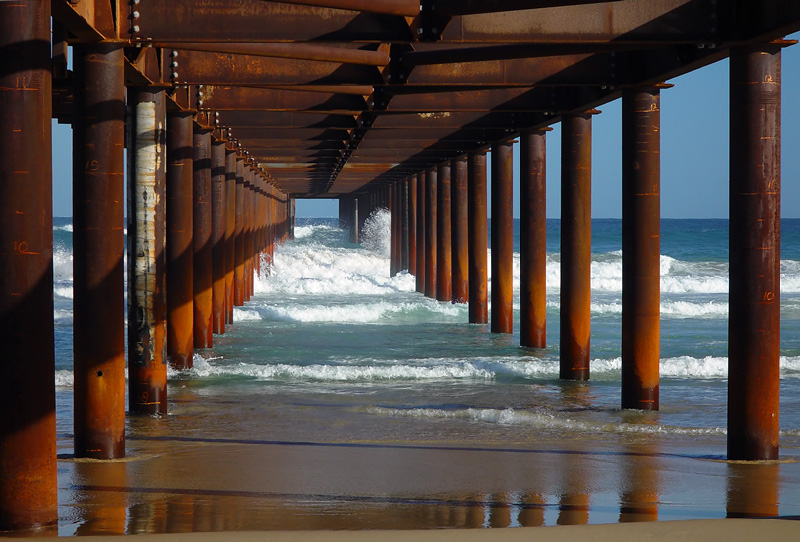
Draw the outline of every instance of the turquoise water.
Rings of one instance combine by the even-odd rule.
[[[727,220],[664,220],[662,227],[661,412],[637,414],[620,410],[621,228],[620,220],[593,220],[591,382],[584,387],[558,381],[559,220],[548,220],[547,302],[548,306],[548,347],[542,350],[519,347],[518,329],[511,335],[492,335],[486,326],[467,325],[467,306],[434,301],[415,292],[415,278],[405,273],[389,277],[387,212],[372,216],[363,246],[352,245],[333,219],[298,220],[296,239],[277,249],[273,267],[256,282],[254,299],[235,310],[233,326],[210,349],[196,352],[193,369],[169,374],[170,414],[165,431],[188,438],[259,439],[271,442],[389,442],[503,446],[577,439],[636,446],[655,438],[659,448],[706,459],[724,458],[727,390]],[[781,432],[783,458],[800,458],[800,220],[785,220],[782,226]],[[72,352],[71,220],[55,220],[55,273],[58,427],[63,446],[68,448],[71,431]],[[666,486],[661,495],[662,517],[724,517],[724,506],[686,507],[678,487]],[[614,514],[602,512],[614,499],[612,490],[599,488],[590,521],[608,521]],[[800,514],[797,492],[780,503],[780,514]],[[129,446],[137,447],[143,421],[137,420],[129,429]],[[518,297],[519,253],[514,256],[515,293]],[[515,229],[515,251],[519,247],[518,222]],[[515,322],[520,319],[515,298]]]

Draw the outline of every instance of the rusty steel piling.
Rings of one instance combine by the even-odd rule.
[[[226,287],[225,235],[226,223],[226,157],[225,140],[213,139],[211,149],[211,204],[212,210],[211,239],[212,279],[212,332],[218,334],[224,334],[226,321],[225,313],[227,300]]]
[[[416,204],[416,282],[416,292],[425,293],[426,271],[426,177],[425,172],[418,172],[416,178],[417,193]]]
[[[408,270],[411,275],[416,275],[417,271],[417,241],[418,195],[418,184],[415,176],[411,176],[407,179],[408,187]]]
[[[449,162],[438,165],[437,181],[438,185],[437,194],[437,277],[436,300],[450,302],[452,298],[452,286],[451,263],[452,258],[451,239],[451,167]]]
[[[52,228],[51,113],[50,2],[0,2],[0,128],[3,139],[0,145],[0,267],[4,276],[0,284],[0,331],[3,341],[3,377],[0,382],[0,530],[39,528],[55,524],[58,518],[57,506],[53,298]]]
[[[233,282],[234,290],[234,295],[233,299],[234,306],[244,306],[244,276],[245,272],[244,263],[245,259],[244,242],[245,212],[245,182],[244,178],[245,172],[245,164],[241,157],[237,156],[236,161],[235,194],[235,219],[234,242],[235,251],[234,256],[234,278]]]
[[[194,348],[209,348],[213,346],[213,287],[212,246],[213,212],[211,169],[211,130],[195,124],[193,135],[193,334]]]
[[[168,112],[167,125],[167,181],[166,188],[167,236],[166,243],[167,265],[167,348],[169,364],[177,369],[192,368],[194,342],[193,333],[193,113],[186,111]]]
[[[466,157],[461,157],[451,162],[451,236],[452,254],[451,258],[452,288],[452,302],[457,303],[466,303],[469,298],[468,215],[468,161]]]
[[[590,281],[591,259],[591,113],[564,116],[562,120],[561,215],[561,251],[560,378],[570,380],[588,380],[590,355]]]
[[[225,324],[233,324],[234,290],[235,248],[236,220],[236,179],[237,163],[235,151],[231,148],[226,147],[225,152],[225,235],[224,248],[225,274]]]
[[[780,44],[763,44],[758,46],[732,49],[730,65],[730,182],[729,301],[728,460],[775,460],[779,457],[780,309],[780,176],[781,99]]]
[[[437,203],[438,181],[438,173],[436,169],[431,169],[426,172],[425,211],[425,285],[424,292],[427,297],[436,299],[437,289]]]
[[[496,333],[513,333],[513,172],[512,168],[513,150],[513,142],[503,142],[492,145],[492,176],[491,180],[492,202],[492,226],[491,230],[492,242],[492,255],[491,260],[492,278],[491,301],[492,306],[491,317],[491,332]]]
[[[75,456],[98,459],[117,459],[125,455],[124,252],[124,153],[125,101],[123,48],[115,45],[79,45],[74,48],[74,73],[75,117],[73,121],[73,184],[74,394]]]
[[[488,293],[487,252],[488,248],[487,199],[487,159],[485,151],[477,151],[469,154],[468,169],[468,225],[469,313],[469,323],[482,324],[488,323]]]
[[[525,131],[520,136],[520,346],[539,348],[546,348],[546,153],[546,134],[548,129]]]
[[[167,354],[166,247],[166,98],[164,90],[148,88],[128,88],[130,157],[128,161],[128,224],[128,355],[129,409],[131,413],[152,415],[167,413]]]
[[[654,87],[624,89],[622,99],[622,328],[622,366],[621,398],[622,409],[659,410],[660,314],[660,90]]]
[[[409,271],[409,259],[410,253],[409,249],[410,231],[410,217],[409,213],[410,209],[409,202],[409,182],[407,178],[400,182],[399,193],[400,200],[399,204],[400,216],[400,271],[404,270]]]

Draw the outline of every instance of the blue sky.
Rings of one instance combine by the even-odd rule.
[[[675,87],[661,91],[662,217],[667,218],[723,218],[728,216],[728,61],[725,60],[670,81]],[[621,218],[621,112],[620,99],[603,106],[593,121],[593,157],[592,216],[598,218]],[[800,87],[800,44],[782,50],[782,217],[800,218],[800,102],[794,95]],[[71,132],[69,126],[53,126],[54,216],[72,216],[71,169]],[[547,212],[549,218],[558,218],[560,213],[560,125],[556,124],[548,135],[547,178]],[[338,215],[338,200],[297,200],[298,217],[329,217]],[[515,145],[514,215],[518,217],[518,149]],[[800,32],[789,38],[800,38]]]

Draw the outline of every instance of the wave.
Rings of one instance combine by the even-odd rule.
[[[437,419],[460,419],[468,421],[507,426],[524,426],[544,430],[575,431],[583,433],[621,433],[681,435],[726,435],[726,428],[716,427],[707,428],[697,427],[684,427],[645,423],[641,424],[578,420],[558,412],[521,410],[511,408],[501,409],[470,408],[455,410],[424,408],[414,408],[404,409],[380,407],[371,407],[366,410],[372,414],[391,417],[407,417]]]
[[[344,358],[335,362],[298,365],[283,363],[266,364],[232,363],[221,357],[205,358],[195,352],[193,359],[193,368],[178,370],[168,367],[169,379],[228,377],[265,381],[324,383],[376,383],[462,381],[557,380],[559,371],[558,359],[486,357],[464,359],[448,358],[425,358],[402,360],[380,360],[369,358]],[[680,356],[662,359],[660,363],[660,374],[662,378],[693,380],[713,380],[726,379],[728,374],[728,361],[726,357],[703,357]],[[593,379],[603,381],[620,379],[621,357],[607,359],[593,359],[590,366]],[[781,378],[800,378],[800,356],[780,356]],[[73,371],[57,370],[55,376],[56,385],[60,387],[73,386]]]

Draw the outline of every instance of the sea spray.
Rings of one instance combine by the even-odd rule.
[[[390,257],[391,245],[391,213],[385,208],[379,208],[371,213],[364,223],[362,231],[361,242],[362,246],[376,253],[386,257]]]

